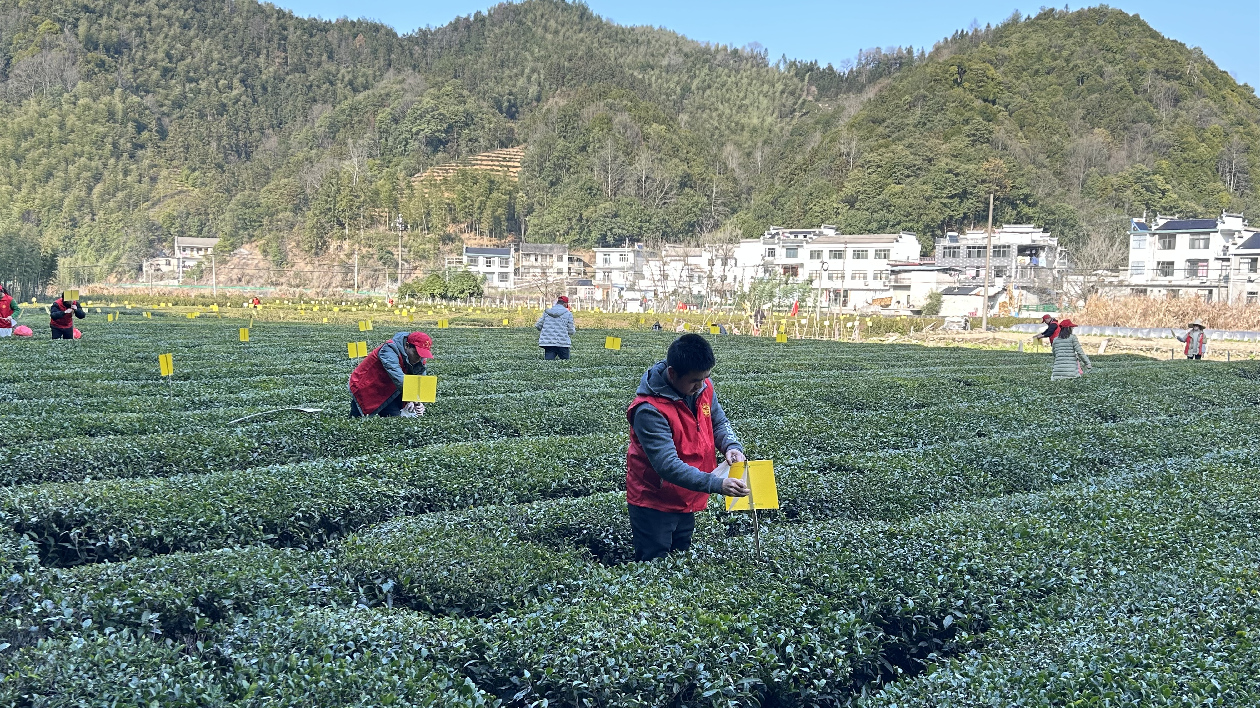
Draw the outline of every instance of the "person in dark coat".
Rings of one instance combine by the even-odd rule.
[[[717,399],[709,375],[716,361],[708,340],[697,334],[683,334],[670,345],[666,358],[645,372],[626,414],[631,427],[627,461],[627,494],[635,560],[646,561],[689,548],[695,525],[695,513],[706,508],[710,494],[741,497],[749,495],[748,485],[741,479],[712,474],[717,467],[715,452],[721,452],[730,463],[746,461],[743,450]]]
[[[65,292],[58,298],[49,307],[51,335],[53,340],[61,339],[74,340],[74,318],[85,319],[85,312],[77,299],[69,303],[65,302]]]

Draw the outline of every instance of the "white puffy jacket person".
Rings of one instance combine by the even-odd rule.
[[[1196,321],[1189,324],[1187,333],[1184,337],[1177,335],[1174,330],[1173,333],[1177,340],[1185,344],[1184,354],[1188,360],[1200,360],[1207,354],[1207,341],[1205,328],[1202,323]]]
[[[567,361],[570,357],[571,336],[576,330],[573,316],[569,308],[569,301],[567,296],[560,296],[554,305],[546,310],[537,320],[535,328],[540,331],[538,346],[544,350],[546,360],[562,359]]]

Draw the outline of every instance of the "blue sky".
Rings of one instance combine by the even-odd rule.
[[[774,2],[749,2],[745,0],[588,0],[588,5],[601,16],[621,24],[661,26],[697,40],[738,46],[757,41],[768,49],[772,61],[781,55],[837,65],[866,48],[910,45],[930,48],[933,43],[976,20],[980,25],[1001,22],[1017,9],[1026,14],[1035,14],[1042,3],[1019,4],[1011,0],[976,0],[960,5],[930,0],[915,2],[823,2],[807,0],[778,0]],[[1199,46],[1222,68],[1253,87],[1260,87],[1260,3],[1256,0],[1208,0],[1204,2],[1161,0],[1113,0],[1110,5],[1139,15],[1163,34],[1191,46]],[[449,0],[440,3],[423,0],[280,0],[277,4],[301,15],[330,19],[345,16],[380,20],[402,33],[421,27],[442,25],[458,16],[489,8],[493,0]]]

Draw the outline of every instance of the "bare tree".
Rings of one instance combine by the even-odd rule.
[[[1250,186],[1246,143],[1235,134],[1222,150],[1218,163],[1218,173],[1232,195],[1242,195]]]

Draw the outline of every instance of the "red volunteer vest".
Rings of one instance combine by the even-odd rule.
[[[12,302],[13,298],[10,295],[6,294],[0,297],[0,329],[8,329],[13,327],[13,323],[11,317],[13,313]]]
[[[1206,334],[1201,335],[1197,346],[1193,352],[1191,349],[1192,338],[1189,332],[1186,337],[1184,352],[1186,356],[1195,355],[1202,355],[1204,351],[1206,340]]]
[[[377,346],[353,371],[349,383],[350,390],[363,415],[373,415],[399,390],[384,368],[379,357],[381,346]],[[398,360],[404,371],[408,370],[401,354]]]
[[[713,395],[712,381],[706,380],[705,388],[696,401],[696,414],[692,412],[682,400],[676,401],[661,397],[651,396],[637,396],[627,409],[627,418],[631,425],[629,447],[627,453],[627,500],[629,504],[666,512],[694,512],[703,510],[707,505],[710,494],[688,490],[663,480],[652,467],[633,430],[633,416],[636,408],[644,403],[651,403],[668,421],[677,453],[683,462],[709,474],[716,468],[715,442],[711,414]]]
[[[73,328],[74,315],[72,309],[66,309],[66,305],[60,297],[53,303],[64,309],[63,316],[59,318],[50,318],[50,323],[51,327],[63,329],[68,329]]]

